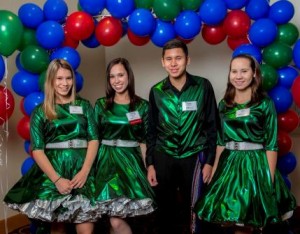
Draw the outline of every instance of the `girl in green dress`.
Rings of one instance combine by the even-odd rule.
[[[233,226],[235,233],[252,233],[254,229],[261,229],[271,223],[278,223],[286,219],[290,218],[296,206],[295,198],[291,194],[276,167],[277,157],[277,116],[272,100],[263,93],[262,86],[262,81],[258,63],[250,55],[238,55],[231,60],[227,89],[224,98],[219,104],[219,111],[221,122],[221,127],[218,133],[218,143],[212,178],[206,192],[194,207],[200,219],[210,222]]]
[[[145,100],[135,95],[134,82],[134,76],[129,63],[125,58],[118,58],[111,61],[108,65],[106,72],[107,87],[106,88],[106,96],[97,100],[95,106],[95,113],[101,143],[96,161],[96,200],[99,205],[99,211],[105,213],[110,217],[111,231],[115,234],[129,234],[133,232],[127,222],[123,218],[149,214],[154,210],[153,195],[152,189],[146,178],[146,171],[143,158],[145,149],[145,142],[147,133],[148,113],[148,102]]]
[[[37,233],[45,234],[50,233],[50,222],[65,222],[76,223],[76,233],[87,234],[93,233],[93,223],[95,221],[95,206],[93,206],[93,197],[95,189],[93,179],[89,174],[98,149],[98,135],[92,107],[88,101],[76,96],[75,76],[71,66],[64,60],[57,59],[50,62],[47,72],[45,86],[45,98],[44,103],[36,107],[31,116],[30,129],[32,154],[36,163],[13,187],[7,194],[4,199],[5,203],[11,208],[19,211],[27,215],[37,226]],[[38,225],[39,222],[48,223],[49,225]]]

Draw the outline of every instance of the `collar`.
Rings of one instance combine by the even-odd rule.
[[[187,90],[186,89],[193,85],[196,85],[197,83],[192,75],[188,73],[186,73],[186,78],[187,76],[186,82],[183,87],[183,89],[181,91]],[[163,83],[162,89],[164,90],[169,89],[175,89],[173,85],[171,83],[169,77],[166,77]]]

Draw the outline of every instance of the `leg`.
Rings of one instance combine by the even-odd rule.
[[[112,217],[110,218],[111,230],[111,234],[132,234],[132,230],[131,229],[127,222],[121,218],[116,217]]]
[[[86,223],[82,223],[76,224],[76,230],[77,234],[92,234],[94,229],[94,223],[88,222],[84,222]]]
[[[63,223],[53,223],[51,227],[51,234],[67,234],[65,227],[65,224]]]

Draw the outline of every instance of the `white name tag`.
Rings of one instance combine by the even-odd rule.
[[[81,106],[69,106],[69,112],[72,114],[83,114],[83,110]]]
[[[197,102],[195,101],[190,101],[186,102],[182,102],[182,110],[185,111],[196,111],[197,109]]]
[[[250,112],[250,108],[246,108],[248,109],[243,109],[236,111],[236,117],[240,117],[249,116]]]
[[[130,112],[126,113],[127,118],[130,123],[131,124],[133,124],[131,125],[137,124],[142,122],[140,115],[138,111],[132,111],[134,112]]]

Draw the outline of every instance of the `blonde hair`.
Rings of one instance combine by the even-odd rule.
[[[46,78],[44,87],[45,97],[43,105],[43,109],[46,117],[47,119],[52,120],[57,118],[57,114],[55,109],[56,99],[55,91],[54,87],[54,83],[57,73],[60,68],[66,69],[70,71],[72,75],[73,85],[69,95],[70,95],[71,101],[74,105],[76,94],[76,87],[75,76],[74,71],[71,65],[66,61],[62,59],[55,59],[50,62],[46,74]]]

